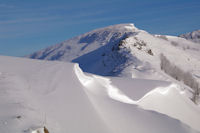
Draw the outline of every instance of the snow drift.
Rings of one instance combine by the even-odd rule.
[[[61,62],[55,62],[34,60],[17,58],[0,56],[0,108],[0,132],[13,133],[13,132],[20,133],[25,132],[33,133],[37,131],[43,131],[44,125],[50,133],[70,132],[74,132],[78,133],[82,132],[105,133],[130,133],[134,132],[147,133],[151,132],[154,133],[191,133],[200,131],[198,124],[199,122],[199,108],[188,99],[177,85],[173,85],[169,82],[143,79],[134,79],[103,77],[84,73],[77,64]]]

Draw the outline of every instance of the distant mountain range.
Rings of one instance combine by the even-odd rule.
[[[182,34],[178,37],[186,38],[184,39],[190,40],[197,43],[200,43],[200,30],[195,30],[197,31],[193,31],[185,34]]]

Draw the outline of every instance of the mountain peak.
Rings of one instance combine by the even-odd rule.
[[[163,79],[166,77],[161,74],[160,69],[160,55],[163,54],[172,62],[175,62],[175,66],[184,66],[184,71],[190,71],[190,69],[199,66],[200,64],[197,63],[199,59],[199,52],[200,50],[199,45],[178,37],[174,37],[157,35],[157,36],[149,34],[150,33],[137,29],[133,24],[127,23],[129,24],[119,24],[97,29],[78,36],[58,44],[52,46],[38,52],[36,52],[28,56],[30,58],[36,59],[65,61],[78,63],[85,73],[86,72],[107,76],[114,75],[125,75],[129,77],[140,77],[144,78],[157,79],[158,75]],[[174,56],[181,52],[184,56]]]
[[[200,30],[197,30],[184,34],[179,35],[179,37],[181,37],[194,42],[199,43],[200,43]]]
[[[107,45],[111,45],[116,44],[122,39],[133,34],[138,34],[136,33],[140,31],[134,26],[134,24],[129,23],[127,24],[118,24],[109,26],[102,28],[96,29],[92,31],[86,33],[73,38],[65,41],[56,45],[51,46],[38,52],[36,52],[28,56],[27,57],[35,59],[56,60],[61,60],[70,61],[84,54],[92,51],[98,48],[107,44]]]
[[[121,23],[123,24],[118,24],[112,25],[105,27],[97,29],[95,30],[101,30],[99,29],[105,30],[106,29],[119,30],[117,31],[124,30],[136,30],[137,29],[133,23]]]

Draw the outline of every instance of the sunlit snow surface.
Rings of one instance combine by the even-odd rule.
[[[140,133],[191,133],[200,131],[198,124],[200,119],[199,116],[200,112],[198,107],[190,101],[188,97],[184,95],[183,90],[176,85],[168,82],[142,79],[130,79],[122,78],[104,77],[83,73],[78,64],[74,64],[61,62],[52,62],[0,56],[0,108],[0,132],[5,133],[33,133],[43,129],[44,125],[51,133],[69,132],[78,133],[131,133],[135,132]]]
[[[175,84],[170,84],[166,87],[161,87],[151,88],[153,89],[145,94],[144,95],[144,96],[137,100],[133,100],[123,93],[123,87],[121,90],[113,85],[109,79],[110,78],[105,78],[98,76],[94,76],[94,75],[91,77],[84,75],[80,68],[76,64],[75,67],[75,72],[77,75],[80,81],[86,88],[90,90],[93,88],[95,92],[95,87],[94,89],[91,83],[96,84],[100,83],[103,87],[99,89],[105,88],[107,90],[103,93],[107,92],[106,94],[111,98],[118,101],[125,103],[131,104],[135,104],[145,109],[150,110],[158,111],[159,112],[170,116],[171,117],[178,119],[196,129],[200,130],[199,123],[200,117],[199,112],[200,114],[200,108],[196,107],[193,102],[181,94],[181,93],[185,94],[181,90],[179,86]],[[121,84],[123,84],[123,81],[121,81]],[[90,84],[84,84],[87,83],[90,82]],[[133,95],[135,94],[130,94]]]

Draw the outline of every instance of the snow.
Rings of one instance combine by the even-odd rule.
[[[44,132],[44,126],[52,133],[68,132],[117,133],[130,133],[134,132],[143,133],[195,133],[200,132],[200,110],[199,105],[193,103],[191,100],[193,90],[182,82],[176,80],[161,70],[160,62],[160,55],[162,54],[177,67],[183,71],[191,73],[194,78],[200,83],[200,45],[179,37],[165,35],[152,35],[145,31],[138,29],[132,24],[120,24],[98,29],[92,31],[55,45],[32,54],[26,57],[35,59],[50,60],[46,61],[0,56],[0,108],[0,132],[12,133],[14,132],[19,133],[23,132],[27,133]]]
[[[184,34],[179,35],[179,37],[181,37],[194,42],[196,43],[200,43],[200,30],[195,30],[197,31],[194,31]]]
[[[0,56],[0,73],[1,71],[0,80],[0,132],[11,133],[21,133],[23,132],[28,133],[43,132],[44,125],[48,129],[50,133],[71,132],[116,133],[130,133],[134,132],[147,133],[151,132],[154,133],[197,133],[200,129],[198,125],[199,121],[199,108],[185,96],[181,89],[176,85],[169,82],[143,79],[135,79],[116,77],[104,77],[86,73],[83,72],[77,64],[62,62],[43,61],[19,58]]]
[[[51,132],[87,132],[91,125],[90,132],[103,132],[107,130],[102,121],[98,116],[96,112],[88,100],[87,96],[84,91],[81,85],[73,71],[73,64],[65,63],[46,62],[29,60],[4,57],[1,57],[1,64],[0,71],[7,74],[12,75],[17,75],[13,79],[15,81],[9,81],[13,78],[5,75],[8,79],[3,79],[1,86],[1,91],[3,91],[1,94],[1,107],[5,109],[0,112],[0,114],[4,117],[0,117],[2,122],[7,122],[7,125],[0,125],[1,132],[6,132],[10,133],[15,132],[22,132],[25,130],[32,129],[34,130],[44,126],[44,123]],[[19,115],[23,117],[19,120],[14,117]],[[21,77],[21,82],[18,81],[19,77]],[[16,82],[15,84],[11,82]]]
[[[79,76],[78,75],[80,81],[90,90],[92,90],[93,86],[100,83],[104,86],[103,87],[107,89],[107,95],[114,100],[122,102],[122,103],[135,104],[145,109],[157,111],[164,114],[169,115],[170,117],[178,119],[196,129],[200,130],[199,125],[200,115],[199,117],[200,108],[199,108],[189,99],[183,95],[180,93],[182,93],[180,87],[175,84],[172,84],[159,81],[151,81],[147,80],[146,83],[145,80],[141,79],[138,81],[134,82],[134,80],[132,80],[132,85],[130,83],[127,85],[127,84],[128,83],[123,80],[123,82],[118,79],[118,84],[122,84],[126,83],[126,85],[130,87],[131,86],[136,85],[140,86],[136,89],[136,87],[131,87],[132,89],[133,90],[128,90],[128,94],[126,91],[127,96],[123,92],[123,88],[120,89],[112,85],[110,79],[97,76],[90,77],[86,76],[83,76],[83,75],[82,71],[80,76],[78,72],[76,72]],[[146,91],[143,95],[139,94],[140,98],[137,100],[133,100],[133,97],[138,95],[137,91],[142,92]],[[153,85],[157,84],[157,87],[151,88],[153,90],[150,90],[146,89],[148,84]],[[145,83],[142,88],[141,82]],[[98,93],[101,91],[95,89]],[[162,83],[165,87],[161,87]],[[81,70],[78,67],[79,71]],[[144,88],[144,90],[140,89]],[[168,86],[165,85],[168,84]],[[93,83],[96,82],[98,83]]]
[[[164,54],[169,61],[174,63],[178,67],[184,71],[189,72],[200,82],[200,46],[197,44],[180,37],[159,35],[152,35],[145,31],[137,28],[132,24],[119,24],[97,29],[92,31],[63,42],[27,56],[27,57],[36,59],[53,60],[72,62],[78,63],[82,70],[85,72],[91,73],[104,76],[116,76],[138,78],[160,80],[162,80],[174,82],[174,80],[162,71],[160,69],[160,53]]]
[[[32,133],[44,133],[44,128],[41,128],[37,129],[31,132]]]

